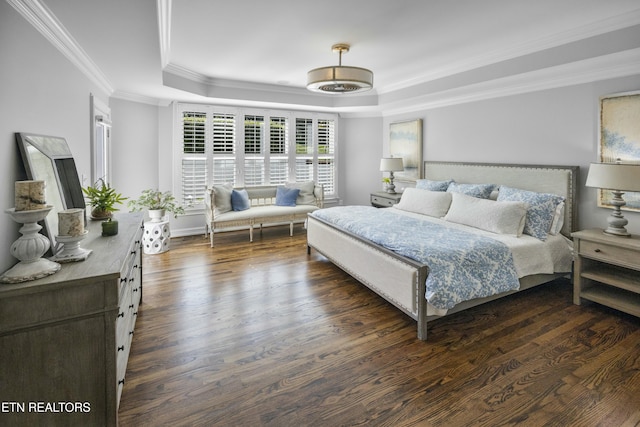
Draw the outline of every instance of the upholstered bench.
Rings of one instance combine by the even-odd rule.
[[[305,223],[308,213],[323,207],[324,193],[323,186],[310,182],[290,183],[284,185],[254,186],[243,188],[234,188],[229,185],[212,186],[206,189],[205,202],[205,208],[206,226],[205,233],[209,235],[212,248],[214,232],[226,228],[233,228],[248,227],[249,231],[250,242],[253,242],[253,229],[257,224],[261,229],[263,224],[283,224],[288,223],[290,227],[290,235],[293,235],[293,224],[298,223]]]

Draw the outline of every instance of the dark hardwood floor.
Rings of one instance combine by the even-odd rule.
[[[247,231],[216,235],[217,247],[212,249],[203,237],[172,239],[170,252],[144,257],[144,300],[139,313],[119,412],[120,426],[464,426],[468,425],[491,426],[640,426],[640,320],[597,305],[573,306],[569,280],[562,280],[429,323],[428,342],[417,341],[415,322],[313,251],[307,256],[304,230],[297,226],[293,238],[288,237],[288,227],[268,228],[250,244]]]

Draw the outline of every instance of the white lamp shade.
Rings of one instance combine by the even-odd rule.
[[[590,166],[585,186],[622,191],[640,191],[640,165],[609,163],[592,163]]]
[[[391,171],[395,172],[404,170],[403,162],[403,158],[382,158],[380,164],[380,171]]]

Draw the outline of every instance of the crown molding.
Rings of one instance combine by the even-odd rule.
[[[115,99],[119,99],[129,101],[156,106],[168,106],[172,102],[171,100],[156,98],[158,97],[151,97],[135,93],[128,92],[117,90],[112,93],[111,97]]]
[[[6,0],[19,13],[84,74],[105,93],[110,96],[114,91],[113,86],[104,74],[80,46],[62,24],[48,8],[40,0]]]
[[[634,11],[561,32],[524,43],[516,44],[507,49],[502,49],[486,52],[470,58],[450,64],[408,80],[385,86],[379,90],[380,94],[392,92],[430,81],[464,72],[538,52],[614,31],[640,24],[640,8]]]
[[[158,23],[161,63],[162,70],[169,64],[170,58],[171,25],[172,0],[157,0]]]
[[[410,98],[404,101],[380,105],[383,116],[395,115],[490,99],[588,83],[640,74],[640,48],[638,48],[598,57],[524,73],[475,84]],[[355,117],[358,113],[349,115]]]

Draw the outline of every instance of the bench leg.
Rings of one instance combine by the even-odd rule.
[[[214,246],[213,240],[214,238],[214,234],[213,229],[211,229],[209,234],[210,242],[210,247],[213,248]]]
[[[254,242],[253,241],[253,225],[251,225],[249,229],[250,235],[250,243]]]
[[[293,235],[293,231],[294,225],[293,220],[290,224],[290,237],[294,236]]]

